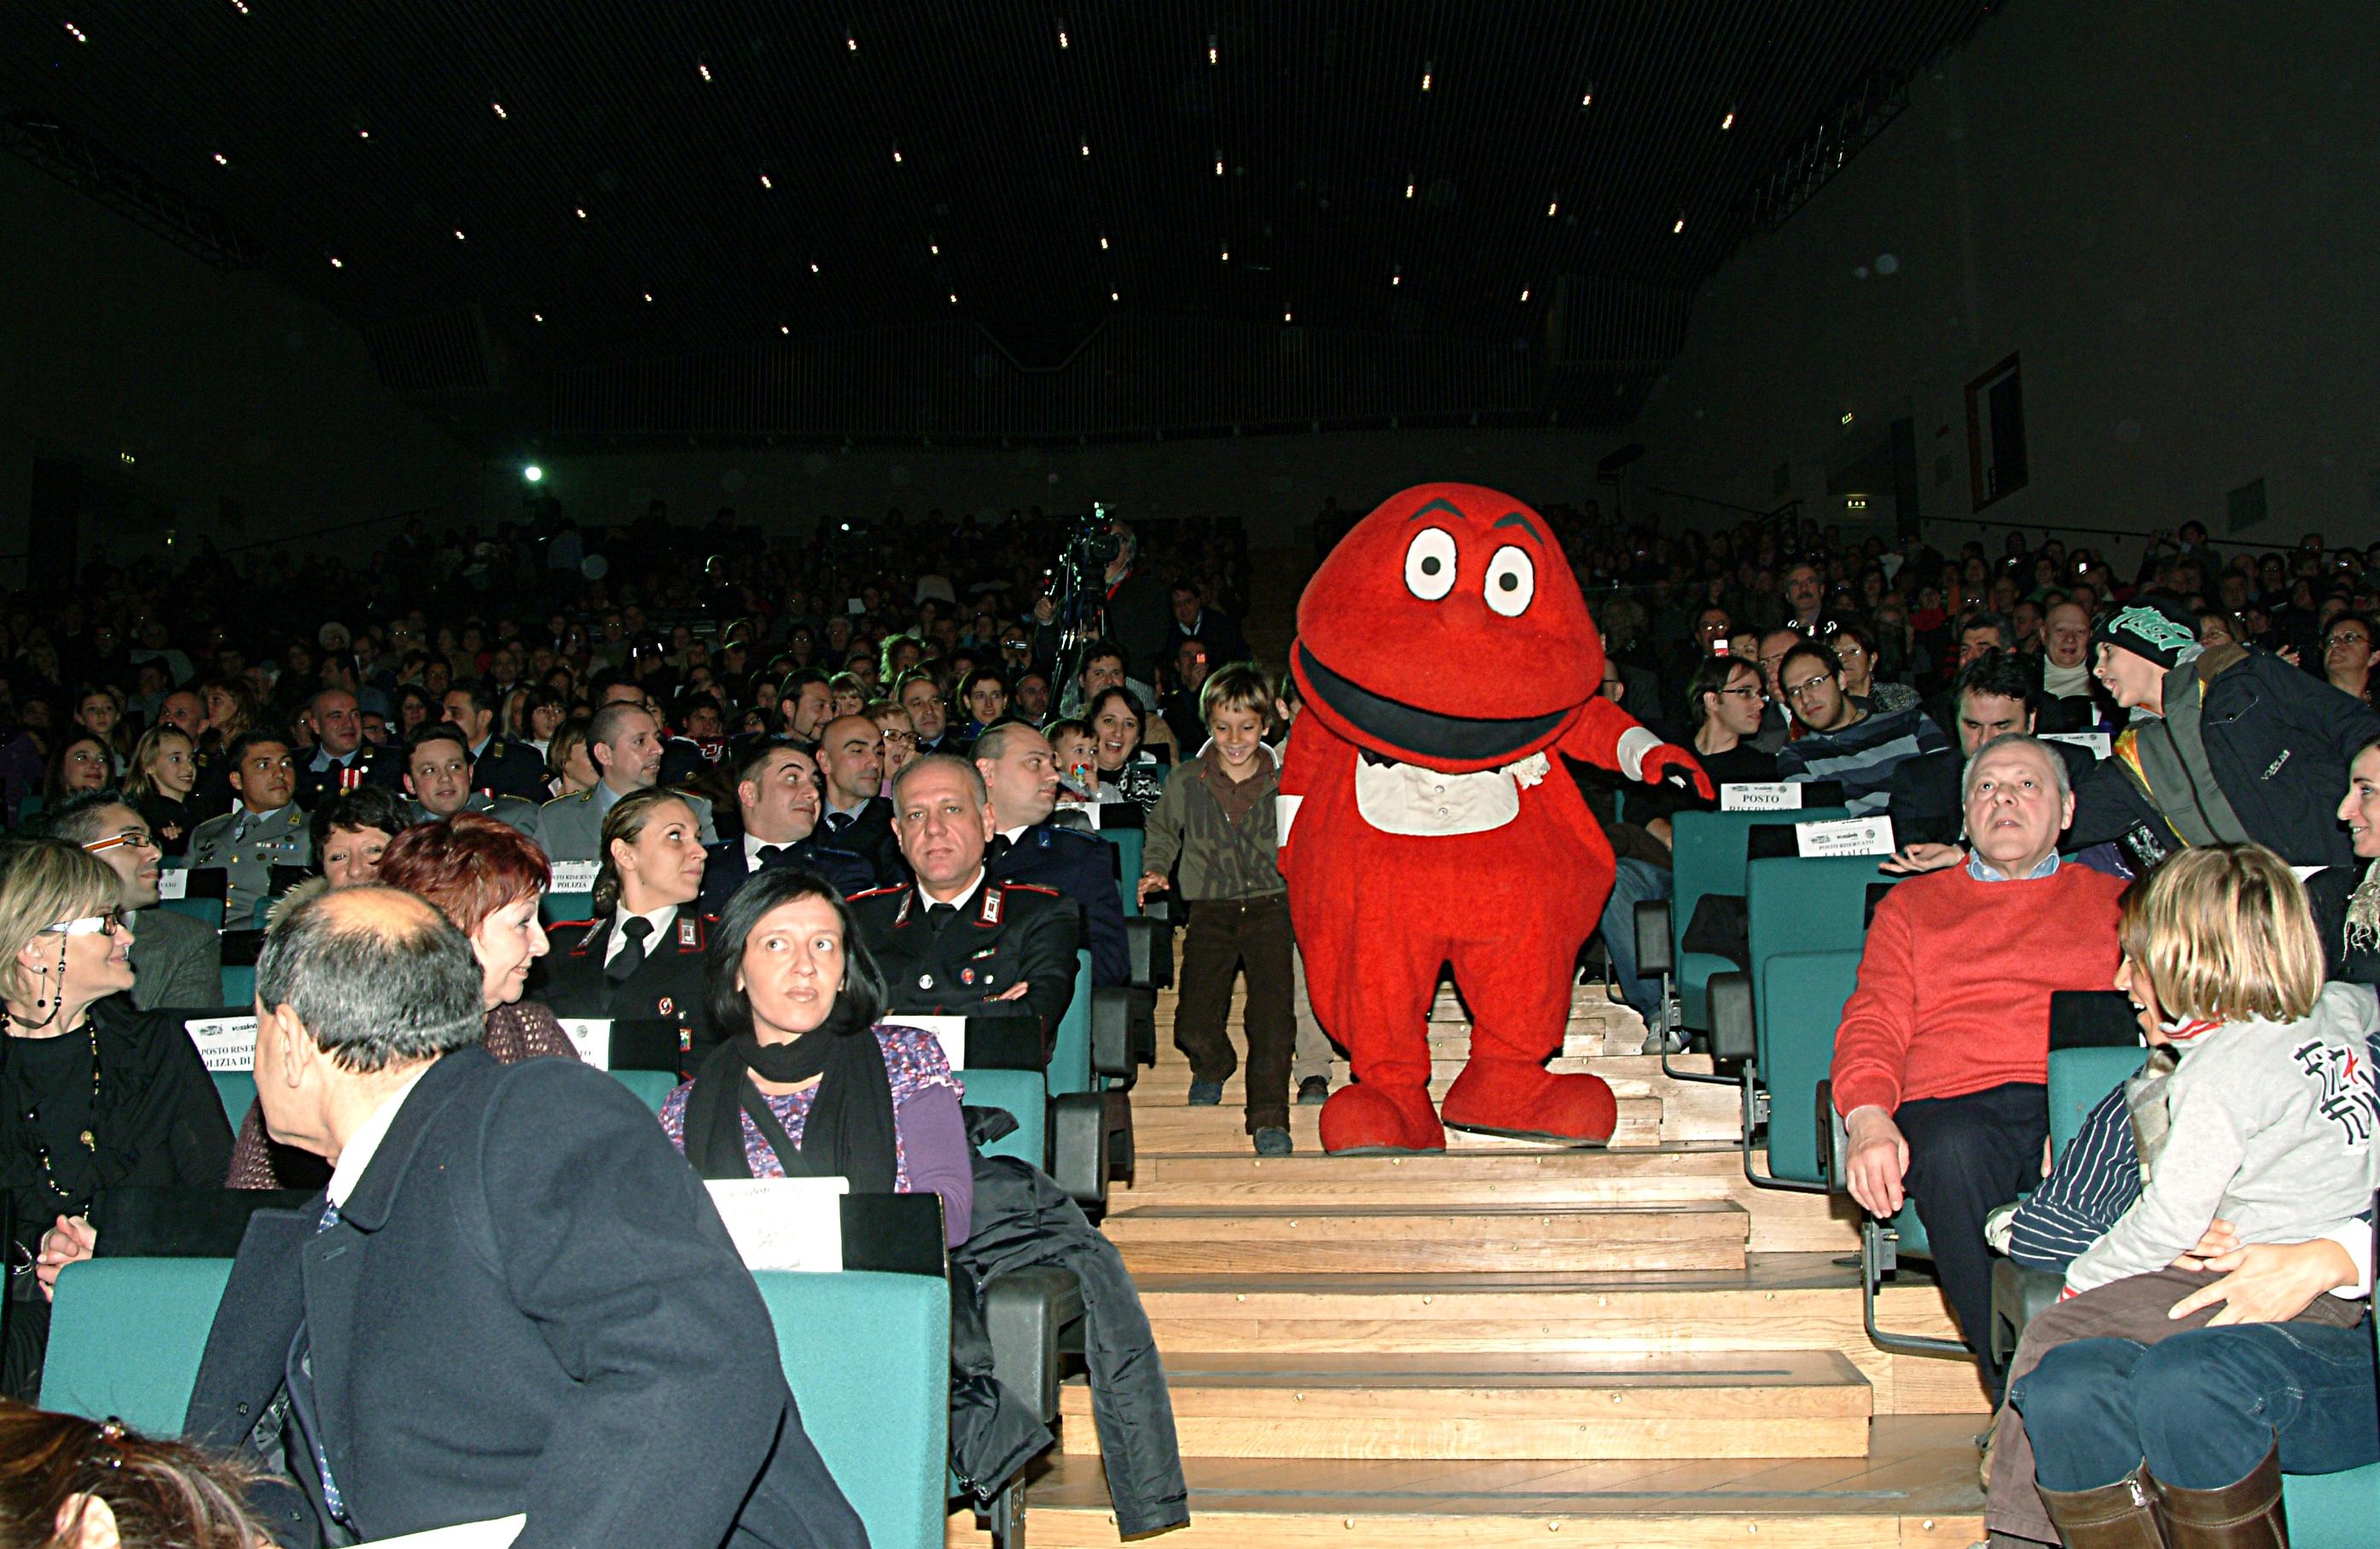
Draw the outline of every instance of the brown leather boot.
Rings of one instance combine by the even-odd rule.
[[[2110,1485],[2078,1491],[2057,1491],[2043,1487],[2037,1490],[2067,1549],[2168,1549],[2169,1542],[2161,1526],[2155,1484],[2143,1468]]]
[[[2245,1477],[2228,1485],[2212,1489],[2182,1489],[2151,1479],[2151,1485],[2159,1497],[2169,1545],[2174,1549],[2286,1549],[2289,1542],[2282,1495],[2282,1477],[2277,1448],[2270,1451]]]

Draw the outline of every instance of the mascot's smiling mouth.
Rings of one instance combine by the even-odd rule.
[[[1436,714],[1371,693],[1328,668],[1301,644],[1296,649],[1310,691],[1354,728],[1397,753],[1426,758],[1439,758],[1473,762],[1518,752],[1559,727],[1569,711],[1515,720],[1481,720]]]

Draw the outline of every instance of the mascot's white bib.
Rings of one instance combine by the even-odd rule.
[[[1542,753],[1497,769],[1457,774],[1403,763],[1377,764],[1358,756],[1354,773],[1357,811],[1367,824],[1381,832],[1415,837],[1444,837],[1488,832],[1512,822],[1519,815],[1521,788],[1537,784],[1549,771],[1548,760]]]

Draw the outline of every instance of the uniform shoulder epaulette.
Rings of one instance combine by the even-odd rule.
[[[1044,885],[1003,880],[996,885],[1007,891],[1022,891],[1058,899],[1062,896],[1057,889]]]
[[[592,927],[598,923],[594,918],[581,920],[553,922],[545,927],[549,933],[575,928],[581,929]]]
[[[847,895],[846,902],[854,902],[871,898],[888,896],[907,891],[907,884],[895,884],[868,889]]]

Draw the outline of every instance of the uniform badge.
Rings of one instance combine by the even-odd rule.
[[[678,941],[681,948],[691,948],[698,945],[697,923],[691,919],[680,919],[677,924]]]
[[[931,973],[920,974],[917,986],[921,989],[929,989],[933,987],[933,980]]]
[[[673,998],[662,997],[658,999],[657,1008],[658,1013],[663,1016],[673,1015],[674,1010]]]
[[[960,975],[963,984],[971,986],[975,983],[977,975],[975,969],[968,967],[962,970]]]
[[[996,926],[1000,923],[1004,895],[999,888],[986,888],[980,917],[984,924]]]

